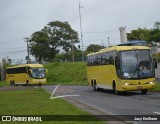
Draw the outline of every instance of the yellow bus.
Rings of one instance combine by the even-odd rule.
[[[157,65],[157,61],[153,60],[150,48],[146,46],[114,46],[107,48],[103,49],[98,52],[89,54],[87,56],[87,73],[88,81],[93,88],[93,90],[97,90],[99,88],[108,89],[112,89],[116,95],[117,94],[120,93],[118,92],[139,90],[143,93],[141,94],[146,94],[149,88],[150,89],[151,89],[155,87],[155,69]]]
[[[39,64],[23,64],[25,65],[21,65],[10,67],[9,66],[6,70],[6,80],[8,84],[15,85],[26,85],[37,84],[41,85],[46,83],[46,71],[47,71],[44,67],[43,65]]]

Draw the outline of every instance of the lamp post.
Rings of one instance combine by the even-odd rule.
[[[110,45],[109,38],[111,37],[108,37],[108,48]]]
[[[30,59],[29,52],[29,46],[28,41],[29,43],[29,38],[23,38],[27,40],[24,42],[27,42],[27,50],[28,58],[28,62],[26,63],[30,63]]]
[[[83,38],[82,30],[81,17],[81,10],[80,12],[81,8],[84,8],[80,5],[80,1],[79,3],[79,11],[80,23],[81,36],[82,49],[82,60],[84,63],[84,59],[83,48],[83,39],[82,36]]]

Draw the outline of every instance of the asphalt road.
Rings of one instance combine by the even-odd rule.
[[[109,90],[107,90],[93,91],[91,87],[87,86],[62,86],[60,85],[57,89],[54,95],[58,96],[55,94],[57,93],[63,95],[80,95],[78,96],[73,96],[69,97],[79,102],[93,107],[108,114],[113,115],[158,115],[160,118],[160,93],[154,92],[149,92],[145,95],[142,95],[141,92],[137,91],[138,92],[129,92],[125,94],[121,95],[114,95],[113,91]],[[47,86],[42,86],[43,88],[51,93],[52,93],[55,87],[54,85],[45,85]],[[157,124],[159,123],[157,122],[156,122]]]

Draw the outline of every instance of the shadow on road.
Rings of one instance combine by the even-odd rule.
[[[150,95],[149,91],[147,94],[142,94],[141,91],[130,91],[126,92],[128,91],[124,92],[120,92],[117,94],[115,94],[113,90],[104,89],[98,88],[97,92],[105,93],[110,94],[122,96],[128,96],[141,95]]]

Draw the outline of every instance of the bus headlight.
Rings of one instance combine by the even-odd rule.
[[[127,83],[123,84],[127,86],[129,84]]]
[[[153,82],[149,82],[149,84],[153,84]]]

